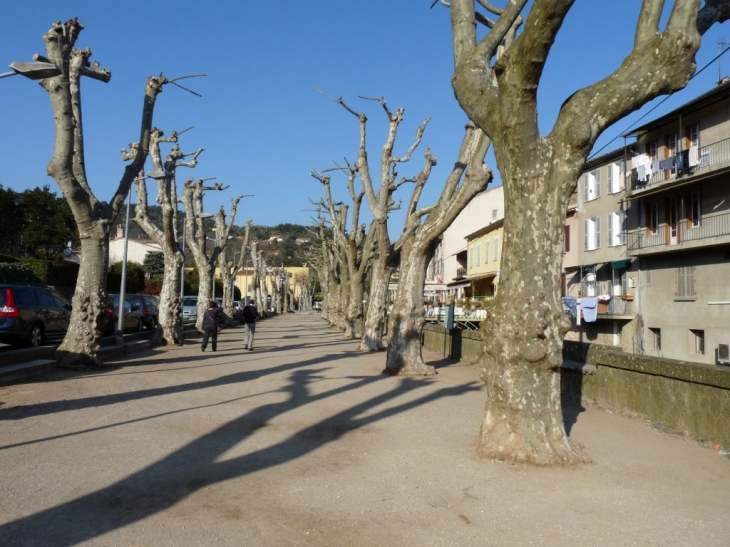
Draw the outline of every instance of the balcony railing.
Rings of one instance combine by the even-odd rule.
[[[628,234],[628,250],[633,251],[662,246],[671,246],[692,241],[696,241],[730,235],[730,213],[701,218],[698,226],[688,226],[686,219],[680,219],[677,223],[677,235],[675,239],[668,238],[666,224],[660,225],[655,233],[647,234],[645,229]]]
[[[597,311],[599,315],[631,316],[633,311],[632,301],[624,300],[620,297],[612,297],[609,301],[603,302],[599,301]]]
[[[681,170],[677,168],[675,162],[675,168],[668,170],[660,170],[652,174],[648,181],[639,181],[631,185],[632,190],[641,190],[650,188],[689,174],[695,174],[710,167],[716,166],[730,162],[730,138],[699,148],[698,159],[699,163],[691,168],[687,166]],[[680,152],[675,158],[682,155]]]
[[[467,269],[466,267],[458,267],[456,271],[456,278],[454,279],[461,279],[466,277]]]

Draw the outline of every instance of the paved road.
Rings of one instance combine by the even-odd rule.
[[[571,409],[573,438],[584,444],[595,462],[574,468],[536,469],[479,461],[472,446],[482,417],[485,392],[473,365],[437,363],[439,376],[425,379],[402,379],[381,375],[385,355],[361,354],[315,314],[289,314],[260,323],[255,352],[242,351],[243,328],[233,328],[222,333],[218,353],[201,353],[198,343],[140,354],[97,373],[54,372],[40,380],[0,388],[0,546],[81,545],[118,546],[455,545],[694,545],[727,547],[730,534],[730,461],[695,443],[654,430],[642,423],[592,407]]]

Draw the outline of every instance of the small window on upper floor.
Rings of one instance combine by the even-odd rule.
[[[617,162],[607,165],[608,177],[608,193],[611,194],[617,193],[625,189],[623,183],[624,179],[621,167],[621,163]]]
[[[657,141],[653,141],[646,144],[646,155],[649,156],[652,162],[658,160],[658,148]]]
[[[583,198],[585,202],[600,198],[601,194],[601,173],[600,169],[597,169],[584,174],[584,187]]]

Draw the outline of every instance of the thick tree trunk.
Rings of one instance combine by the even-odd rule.
[[[363,332],[359,348],[360,351],[381,351],[386,348],[383,342],[384,320],[386,313],[387,307],[386,296],[387,298],[388,279],[391,269],[387,267],[386,258],[378,258],[373,262],[372,269],[372,276],[367,310]]]
[[[182,301],[180,297],[180,290],[182,281],[181,272],[183,262],[181,252],[172,252],[169,256],[165,253],[164,262],[163,282],[160,294],[159,322],[162,333],[162,344],[173,343],[182,345],[183,339],[181,319],[182,315]]]
[[[101,335],[97,327],[106,308],[106,280],[108,268],[108,236],[103,229],[101,223],[91,223],[81,236],[81,258],[76,286],[72,301],[73,310],[68,331],[62,343],[57,349],[55,354],[60,366],[67,368],[96,368],[102,365],[99,355],[99,340]]]
[[[422,356],[421,334],[425,321],[423,302],[423,290],[428,264],[433,256],[433,250],[430,246],[424,247],[410,241],[405,243],[401,249],[401,264],[398,290],[389,323],[389,340],[387,350],[386,367],[384,372],[395,375],[408,376],[423,376],[436,374],[435,368],[425,363]]]
[[[361,277],[357,276],[351,277],[349,281],[349,290],[347,308],[345,316],[345,339],[361,339],[363,311],[363,283]]]
[[[482,326],[485,342],[481,377],[487,386],[486,416],[480,432],[479,450],[482,455],[492,458],[543,465],[586,461],[580,450],[568,437],[565,431],[561,405],[559,373],[562,362],[563,336],[571,326],[560,301],[560,280],[564,224],[570,185],[565,181],[574,180],[582,164],[578,161],[551,168],[551,163],[535,157],[512,158],[513,167],[502,171],[508,178],[504,183],[505,205],[504,243],[501,260],[502,271],[508,273],[501,278],[499,294]],[[549,157],[553,154],[544,143],[541,156]],[[502,159],[504,151],[497,150],[498,160]]]

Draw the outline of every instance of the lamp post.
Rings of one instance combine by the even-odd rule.
[[[39,60],[28,62],[13,62],[9,65],[12,71],[0,74],[0,78],[3,78],[17,75],[21,75],[32,80],[38,80],[59,75],[62,73],[61,69],[54,64],[50,62],[45,58],[37,54],[33,57]]]

